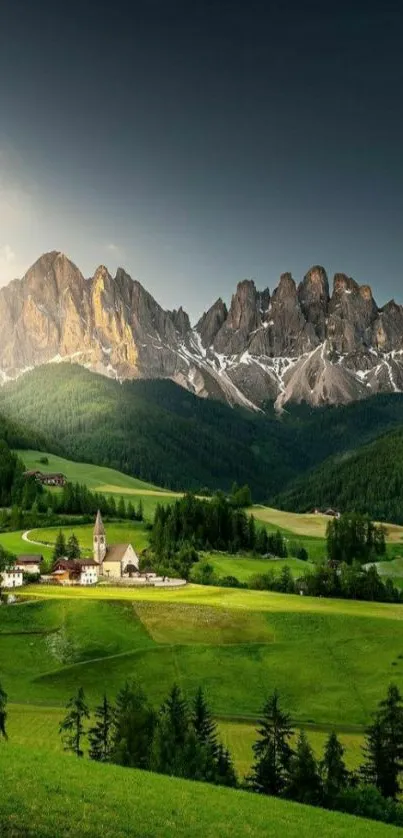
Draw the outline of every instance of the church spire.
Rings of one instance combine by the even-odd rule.
[[[106,536],[105,530],[100,512],[98,509],[93,532],[93,553],[94,561],[100,565],[101,575],[102,573],[102,566],[107,551]]]
[[[105,535],[105,530],[102,519],[101,514],[99,509],[96,516],[96,517],[94,529],[94,535]]]

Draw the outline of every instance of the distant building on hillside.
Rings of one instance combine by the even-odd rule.
[[[61,473],[44,473],[39,470],[28,470],[24,472],[24,477],[27,478],[34,477],[37,481],[43,485],[52,486],[65,486],[67,482],[67,479],[65,475]]]
[[[138,572],[139,566],[139,559],[135,551],[130,543],[115,544],[107,545],[105,529],[100,512],[98,511],[96,518],[93,534],[93,555],[94,561],[100,566],[100,574],[107,577],[116,578],[129,577]]]

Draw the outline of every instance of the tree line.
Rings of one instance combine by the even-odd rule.
[[[68,701],[65,716],[58,727],[65,749],[82,758],[86,752],[92,760],[227,786],[329,809],[337,810],[403,826],[403,806],[399,800],[402,789],[403,767],[403,699],[396,685],[390,684],[385,697],[380,702],[365,733],[361,765],[354,772],[348,769],[345,760],[345,749],[334,731],[329,732],[321,758],[316,756],[303,728],[297,736],[288,713],[282,709],[279,694],[275,689],[263,706],[253,746],[254,758],[250,773],[242,780],[237,777],[230,752],[220,741],[216,723],[203,691],[200,686],[189,706],[178,685],[174,685],[158,710],[154,710],[141,686],[134,681],[125,683],[112,704],[105,694],[100,704],[91,712],[82,687]],[[0,736],[6,740],[7,696],[0,684]]]
[[[82,688],[68,701],[66,715],[60,724],[59,731],[66,749],[81,758],[84,754],[84,741],[88,740],[88,754],[91,760],[147,770],[179,777],[213,783],[218,785],[237,786],[237,779],[231,756],[219,739],[216,725],[202,689],[198,689],[190,707],[177,684],[173,686],[165,700],[157,711],[151,706],[143,689],[136,682],[126,682],[112,705],[106,695],[92,713],[93,725],[89,724],[91,713]]]
[[[257,793],[276,796],[306,804],[347,812],[403,826],[403,806],[398,802],[403,772],[403,704],[402,697],[397,687],[391,683],[384,699],[380,701],[372,722],[367,728],[363,749],[363,762],[356,771],[349,771],[344,760],[344,749],[335,732],[330,733],[326,742],[322,759],[317,759],[305,732],[301,729],[294,747],[292,743],[294,732],[289,715],[281,709],[279,696],[276,690],[269,698],[264,707],[258,730],[258,738],[253,746],[254,760],[251,773],[246,779],[246,786]]]

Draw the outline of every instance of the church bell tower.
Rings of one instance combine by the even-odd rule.
[[[98,509],[93,534],[93,555],[94,559],[100,566],[100,571],[102,574],[102,564],[107,550],[105,530],[100,512]]]

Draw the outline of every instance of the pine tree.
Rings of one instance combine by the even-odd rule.
[[[253,746],[255,761],[248,781],[252,789],[259,793],[275,795],[281,794],[286,786],[292,753],[289,741],[293,733],[289,716],[281,711],[278,692],[274,691],[267,701],[263,709],[263,716],[258,730],[259,738]]]
[[[191,730],[188,706],[178,686],[174,685],[171,690],[168,697],[160,709],[154,744],[152,766],[154,771],[175,776],[189,776],[189,768],[186,758],[186,748]]]
[[[90,758],[97,761],[106,762],[111,761],[113,745],[114,723],[115,719],[113,707],[109,702],[105,694],[102,703],[95,708],[94,714],[96,719],[96,723],[89,731],[88,735],[90,746],[89,754]]]
[[[144,520],[143,503],[141,499],[140,499],[138,504],[136,514],[136,518],[138,521],[142,521]]]
[[[135,514],[135,510],[132,502],[130,501],[129,501],[126,508],[126,514],[128,519],[131,520],[135,520],[136,515]]]
[[[118,764],[131,767],[145,768],[149,767],[151,749],[155,725],[155,714],[148,702],[146,694],[135,682],[127,682],[118,694],[116,701],[115,718],[112,753],[112,761]]]
[[[117,514],[119,518],[124,519],[126,516],[126,508],[124,498],[121,496],[118,503],[117,510]]]
[[[90,715],[88,707],[85,700],[84,690],[81,686],[75,695],[67,703],[66,708],[68,711],[64,719],[60,724],[59,728],[59,732],[63,740],[65,749],[73,752],[78,757],[83,757],[83,751],[80,744],[85,733],[84,722]]]
[[[193,704],[193,717],[192,715],[193,726],[197,737],[201,743],[210,747],[214,754],[217,748],[217,728],[210,710],[204,696],[203,690],[200,686],[196,693]]]
[[[53,552],[52,559],[54,564],[59,558],[66,556],[66,543],[64,534],[62,530],[60,529],[57,536]]]
[[[0,685],[0,734],[4,739],[8,739],[6,729],[7,709],[6,711],[7,705],[8,697],[1,684]]]
[[[322,779],[324,800],[325,804],[331,806],[339,793],[346,787],[348,779],[348,772],[344,760],[344,749],[335,732],[330,733],[325,745],[324,756],[320,767]]]
[[[70,559],[80,559],[81,553],[79,542],[74,532],[69,538],[65,550],[65,555]]]
[[[303,803],[314,805],[320,803],[321,793],[321,785],[317,762],[307,738],[305,732],[301,729],[298,739],[295,752],[290,760],[289,775],[286,790],[286,796],[293,800]]]
[[[255,549],[256,541],[256,530],[255,519],[253,515],[251,515],[248,521],[249,547],[250,551]]]
[[[214,784],[232,787],[237,787],[237,777],[229,750],[220,743],[217,748],[216,755],[216,769],[214,779]]]
[[[399,690],[395,685],[391,684],[388,689],[387,696],[380,704],[373,723],[368,729],[364,749],[366,760],[362,772],[367,781],[374,783],[385,797],[396,799],[400,791],[399,776],[403,769],[403,702]]]

